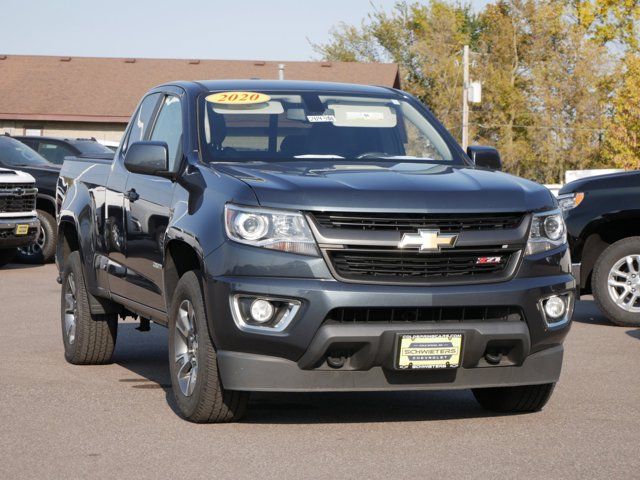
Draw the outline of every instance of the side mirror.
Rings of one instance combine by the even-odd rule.
[[[137,173],[160,176],[167,176],[169,166],[168,157],[168,145],[164,142],[148,141],[146,142],[134,142],[128,148],[125,156],[124,163],[127,170],[133,173]]]
[[[502,168],[501,160],[499,152],[494,147],[480,146],[469,146],[467,149],[467,153],[476,166],[493,170],[501,170]]]

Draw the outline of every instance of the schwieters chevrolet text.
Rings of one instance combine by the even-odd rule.
[[[242,417],[250,391],[342,391],[472,389],[479,402],[490,410],[520,412],[538,410],[546,403],[561,372],[564,339],[569,329],[575,290],[563,219],[553,195],[538,184],[500,172],[500,157],[493,148],[472,146],[465,153],[432,114],[413,97],[399,90],[343,84],[251,80],[243,81],[174,82],[152,89],[140,102],[113,161],[68,158],[63,165],[58,186],[59,243],[57,257],[62,283],[61,321],[66,359],[76,365],[109,362],[115,347],[118,317],[139,316],[141,330],[148,330],[150,321],[169,327],[169,366],[177,408],[184,418],[197,422],[231,421]]]

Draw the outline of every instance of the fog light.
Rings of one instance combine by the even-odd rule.
[[[567,307],[564,299],[558,296],[550,296],[544,303],[544,309],[547,316],[552,319],[558,319],[564,316],[566,312]]]
[[[268,296],[257,296],[249,294],[236,294],[230,296],[230,303],[232,316],[235,323],[240,330],[249,332],[265,334],[272,334],[276,335],[282,333],[289,325],[295,317],[301,306],[302,302],[296,299]]]
[[[250,312],[252,319],[258,323],[265,323],[272,319],[275,309],[271,302],[267,300],[261,299],[256,299],[251,303]]]

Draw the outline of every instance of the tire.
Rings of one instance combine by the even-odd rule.
[[[629,237],[616,242],[606,248],[596,261],[592,277],[592,289],[595,301],[600,309],[609,320],[617,325],[627,327],[640,326],[640,237]],[[615,302],[614,295],[618,296],[622,303]],[[632,258],[631,267],[625,259]],[[621,275],[613,275],[614,270]],[[609,280],[614,282],[610,287]]]
[[[16,255],[17,249],[13,248],[8,248],[10,249],[0,249],[0,268],[3,267],[11,262],[15,256]]]
[[[37,210],[38,219],[40,220],[41,228],[37,239],[35,243],[29,246],[19,248],[16,260],[22,263],[31,264],[39,264],[50,263],[54,258],[56,250],[57,236],[57,228],[55,218],[44,210]]]
[[[183,275],[176,288],[169,318],[169,359],[172,388],[179,413],[186,420],[197,423],[219,423],[239,420],[244,414],[248,400],[249,394],[245,392],[227,390],[222,386],[217,367],[216,352],[209,333],[201,285],[201,277],[198,272],[190,271]]]
[[[61,324],[65,355],[65,359],[70,363],[80,365],[89,365],[106,364],[111,362],[116,343],[118,314],[111,314],[93,315],[90,311],[88,296],[85,285],[83,271],[79,251],[74,251],[69,256],[62,275],[61,310]]]
[[[555,387],[555,383],[532,385],[509,387],[481,388],[472,390],[473,394],[480,405],[487,410],[502,413],[523,413],[539,411],[543,408],[550,398]]]

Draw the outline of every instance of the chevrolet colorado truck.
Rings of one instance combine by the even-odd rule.
[[[107,363],[113,356],[119,317],[137,316],[144,331],[151,321],[168,327],[169,370],[178,413],[192,422],[222,422],[241,418],[251,391],[349,391],[471,389],[481,405],[495,411],[524,412],[542,409],[561,373],[564,340],[570,328],[575,292],[564,221],[553,194],[538,184],[500,172],[500,155],[490,147],[470,147],[466,154],[427,109],[409,94],[389,88],[330,83],[248,80],[169,83],[150,90],[140,102],[113,161],[68,158],[59,177],[57,261],[61,275],[61,321],[66,360],[75,364]]]
[[[559,192],[559,203],[564,213],[576,281],[580,292],[591,293],[602,312],[614,323],[621,326],[640,326],[640,170],[584,178],[566,184]]]
[[[40,228],[40,224],[35,210],[37,190],[34,178],[27,173],[0,167],[0,267],[5,266],[15,257],[19,247],[27,247],[35,242]]]

